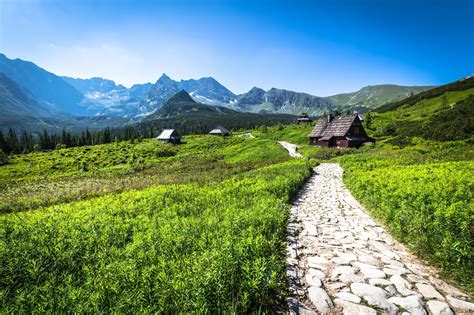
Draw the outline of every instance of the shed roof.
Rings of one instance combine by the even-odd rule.
[[[329,123],[326,119],[320,119],[316,125],[313,129],[309,136],[312,137],[321,137],[321,140],[328,140],[332,137],[337,136],[345,136],[354,122],[358,117],[357,113],[352,115],[338,116],[334,117]]]
[[[306,113],[304,113],[298,117],[297,120],[301,121],[305,120],[306,121],[310,121],[312,120],[310,116]]]
[[[181,137],[178,132],[174,129],[166,129],[162,131],[162,132],[157,138],[157,139],[162,140],[178,139],[182,138]]]
[[[220,125],[218,126],[217,126],[212,130],[208,133],[213,134],[229,134],[229,130],[224,127]]]

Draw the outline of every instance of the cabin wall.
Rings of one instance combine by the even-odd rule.
[[[345,148],[349,146],[349,141],[343,137],[337,137],[336,140],[336,147],[341,148]]]
[[[309,140],[309,145],[316,146],[325,147],[329,147],[329,142],[327,141],[321,141],[314,137],[310,137]]]

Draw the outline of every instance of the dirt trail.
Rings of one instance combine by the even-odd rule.
[[[287,299],[292,314],[330,313],[359,314],[393,313],[412,314],[474,314],[474,304],[466,301],[469,297],[459,290],[436,277],[436,271],[418,260],[388,234],[385,229],[373,220],[345,187],[342,181],[343,170],[336,164],[322,164],[315,168],[315,173],[302,190],[292,209],[289,227],[287,270],[292,298]]]
[[[278,141],[279,144],[287,150],[288,150],[290,156],[294,158],[302,158],[303,156],[303,155],[297,152],[297,150],[298,146],[294,144],[288,142],[282,141]]]

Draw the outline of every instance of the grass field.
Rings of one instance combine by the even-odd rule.
[[[186,144],[175,147],[156,143],[152,140],[134,144],[123,143],[14,156],[9,164],[1,168],[2,183],[11,197],[2,197],[2,207],[4,214],[0,216],[0,258],[2,269],[0,292],[2,312],[166,312],[231,312],[274,311],[283,307],[282,300],[286,296],[285,245],[288,204],[312,171],[306,161],[289,160],[287,152],[274,142],[266,139],[218,138],[196,136],[186,138]],[[81,168],[71,169],[78,161],[87,161],[87,171]],[[34,163],[35,167],[28,169],[29,163]],[[56,163],[58,156],[65,158]]]
[[[0,167],[0,187],[3,192],[0,196],[0,212],[24,211],[34,209],[39,206],[45,206],[77,200],[81,200],[133,188],[138,189],[159,184],[220,181],[233,175],[258,167],[288,160],[288,154],[273,141],[262,139],[246,139],[235,137],[225,139],[206,136],[188,136],[184,145],[176,146],[160,143],[151,138],[138,143],[123,142],[94,146],[70,148],[45,152],[11,156],[9,164]]]

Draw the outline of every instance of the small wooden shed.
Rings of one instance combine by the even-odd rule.
[[[229,130],[224,127],[220,125],[218,126],[217,126],[209,132],[210,135],[225,136],[230,136],[230,134]]]
[[[163,142],[166,142],[175,144],[179,144],[181,141],[181,135],[174,129],[166,129],[162,131],[162,133],[156,138],[159,140]]]
[[[311,118],[307,113],[303,113],[302,115],[297,118],[297,122],[298,124],[301,123],[309,123],[313,121]]]

